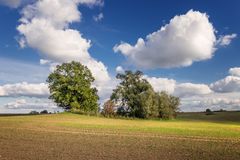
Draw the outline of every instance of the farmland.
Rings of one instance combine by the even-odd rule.
[[[0,116],[0,160],[27,159],[105,159],[183,159],[240,159],[240,112],[217,112],[216,114],[207,116],[203,113],[181,113],[176,120],[153,120],[131,119],[119,119],[99,117],[88,116],[66,113],[47,115],[43,115],[29,116],[25,115],[19,116]]]

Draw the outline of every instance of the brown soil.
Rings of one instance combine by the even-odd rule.
[[[36,128],[14,128],[4,126],[6,127],[0,127],[0,160],[68,160],[91,159],[134,159],[138,160],[145,159],[178,160],[176,159],[186,160],[191,159],[202,160],[206,159],[213,160],[240,160],[240,143],[238,140],[224,139],[207,139],[199,137],[191,137],[165,136],[150,134],[123,133],[119,132],[94,132],[94,130],[86,130],[80,129],[76,131],[56,129]]]

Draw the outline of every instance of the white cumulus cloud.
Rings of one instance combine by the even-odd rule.
[[[117,66],[116,69],[116,73],[124,73],[124,70],[122,66]]]
[[[9,110],[19,110],[23,112],[28,113],[32,110],[38,111],[45,110],[45,109],[51,111],[55,111],[60,110],[62,109],[58,108],[56,104],[51,101],[47,99],[43,99],[29,98],[21,98],[13,101],[9,102],[5,104],[4,103],[4,108]]]
[[[230,76],[228,76],[223,79],[217,81],[211,84],[210,83],[210,88],[216,92],[240,92],[240,77]]]
[[[20,107],[18,106],[25,105],[27,103],[25,99],[18,99],[13,102],[10,102],[5,105],[5,107],[13,109],[14,107],[14,109]]]
[[[38,83],[40,84],[35,83],[31,83],[23,82],[21,83],[9,84],[1,85],[0,88],[0,97],[17,97],[21,96],[36,97],[48,97],[49,95],[49,90],[47,84],[43,83]]]
[[[50,60],[42,59],[40,59],[40,64],[43,65],[50,64],[52,62]]]
[[[148,81],[153,87],[156,92],[166,91],[167,92],[170,94],[172,94],[174,91],[176,83],[176,81],[172,79],[165,78],[155,77],[151,77],[145,76],[144,79],[145,77]]]
[[[222,36],[221,35],[217,42],[217,44],[221,45],[222,46],[226,46],[230,44],[232,40],[233,39],[237,37],[237,34],[233,33],[235,34],[233,34]]]
[[[204,84],[200,84],[186,83],[181,83],[177,85],[176,85],[174,93],[174,95],[181,97],[190,97],[196,95],[201,95],[208,94],[212,92],[208,85]]]
[[[151,77],[145,76],[145,77],[153,87],[156,92],[166,91],[167,92],[170,94],[172,94],[181,98],[194,96],[199,95],[203,95],[208,94],[212,92],[208,85],[204,84],[185,83],[178,83],[176,80],[167,78],[155,77]]]
[[[170,94],[180,97],[181,101],[180,109],[183,111],[203,111],[209,108],[213,110],[225,109],[226,110],[240,110],[240,77],[229,76],[223,79],[213,83],[209,85],[208,84],[186,83],[180,83],[173,79],[158,77],[151,77],[145,75],[144,78],[146,78],[153,87],[156,92],[166,91]]]
[[[96,80],[95,83],[96,87],[99,87],[109,81],[110,77],[108,73],[107,68],[103,63],[92,58],[88,50],[91,46],[91,41],[84,38],[81,33],[77,30],[69,28],[69,25],[74,22],[81,22],[81,13],[78,9],[78,4],[95,5],[101,5],[104,3],[100,0],[41,0],[33,4],[27,5],[22,11],[22,17],[20,20],[21,24],[17,28],[21,36],[20,42],[25,42],[25,44],[40,51],[43,58],[49,60],[55,64],[57,63],[68,62],[73,60],[78,61],[87,66],[91,71]]]
[[[169,23],[159,29],[159,30],[148,35],[145,40],[141,38],[138,39],[136,44],[134,45],[122,42],[118,45],[115,45],[113,49],[116,52],[120,52],[127,57],[129,61],[133,63],[139,67],[148,68],[170,68],[175,67],[190,66],[193,62],[205,60],[210,59],[213,55],[216,49],[216,43],[217,39],[215,34],[215,30],[212,24],[209,20],[209,16],[205,13],[197,11],[190,10],[186,14],[177,16],[171,19]]]
[[[235,68],[230,68],[229,70],[229,74],[233,76],[237,76],[240,77],[240,67],[233,67]]]

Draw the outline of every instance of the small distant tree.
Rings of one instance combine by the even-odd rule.
[[[78,62],[73,61],[70,63],[64,63],[60,65],[57,65],[55,70],[54,71],[54,72],[49,75],[47,81],[49,84],[50,93],[50,97],[49,98],[53,100],[58,106],[64,108],[62,109],[73,111],[71,112],[88,113],[97,113],[98,109],[98,105],[97,101],[98,101],[97,89],[94,87],[92,87],[92,83],[94,82],[94,78],[91,73],[89,69],[85,66]]]
[[[32,111],[28,114],[35,115],[39,114],[40,113],[36,111]]]
[[[213,111],[208,108],[207,110],[206,108],[206,115],[213,115],[215,113]]]
[[[227,112],[227,111],[223,109],[221,109],[219,110],[214,112]]]
[[[46,110],[44,110],[39,113],[41,114],[48,114],[48,111]]]
[[[115,114],[115,105],[113,101],[109,100],[105,102],[103,106],[103,109],[102,114],[106,117],[113,117]]]

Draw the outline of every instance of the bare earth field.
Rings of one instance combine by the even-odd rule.
[[[23,116],[0,116],[0,160],[60,160],[99,159],[150,159],[173,160],[177,159],[186,160],[190,159],[203,160],[207,159],[212,160],[240,160],[240,112],[220,112],[213,115],[207,116],[202,113],[191,113],[179,115],[178,120],[162,121],[164,120],[115,119],[86,116],[68,113],[51,115]]]

